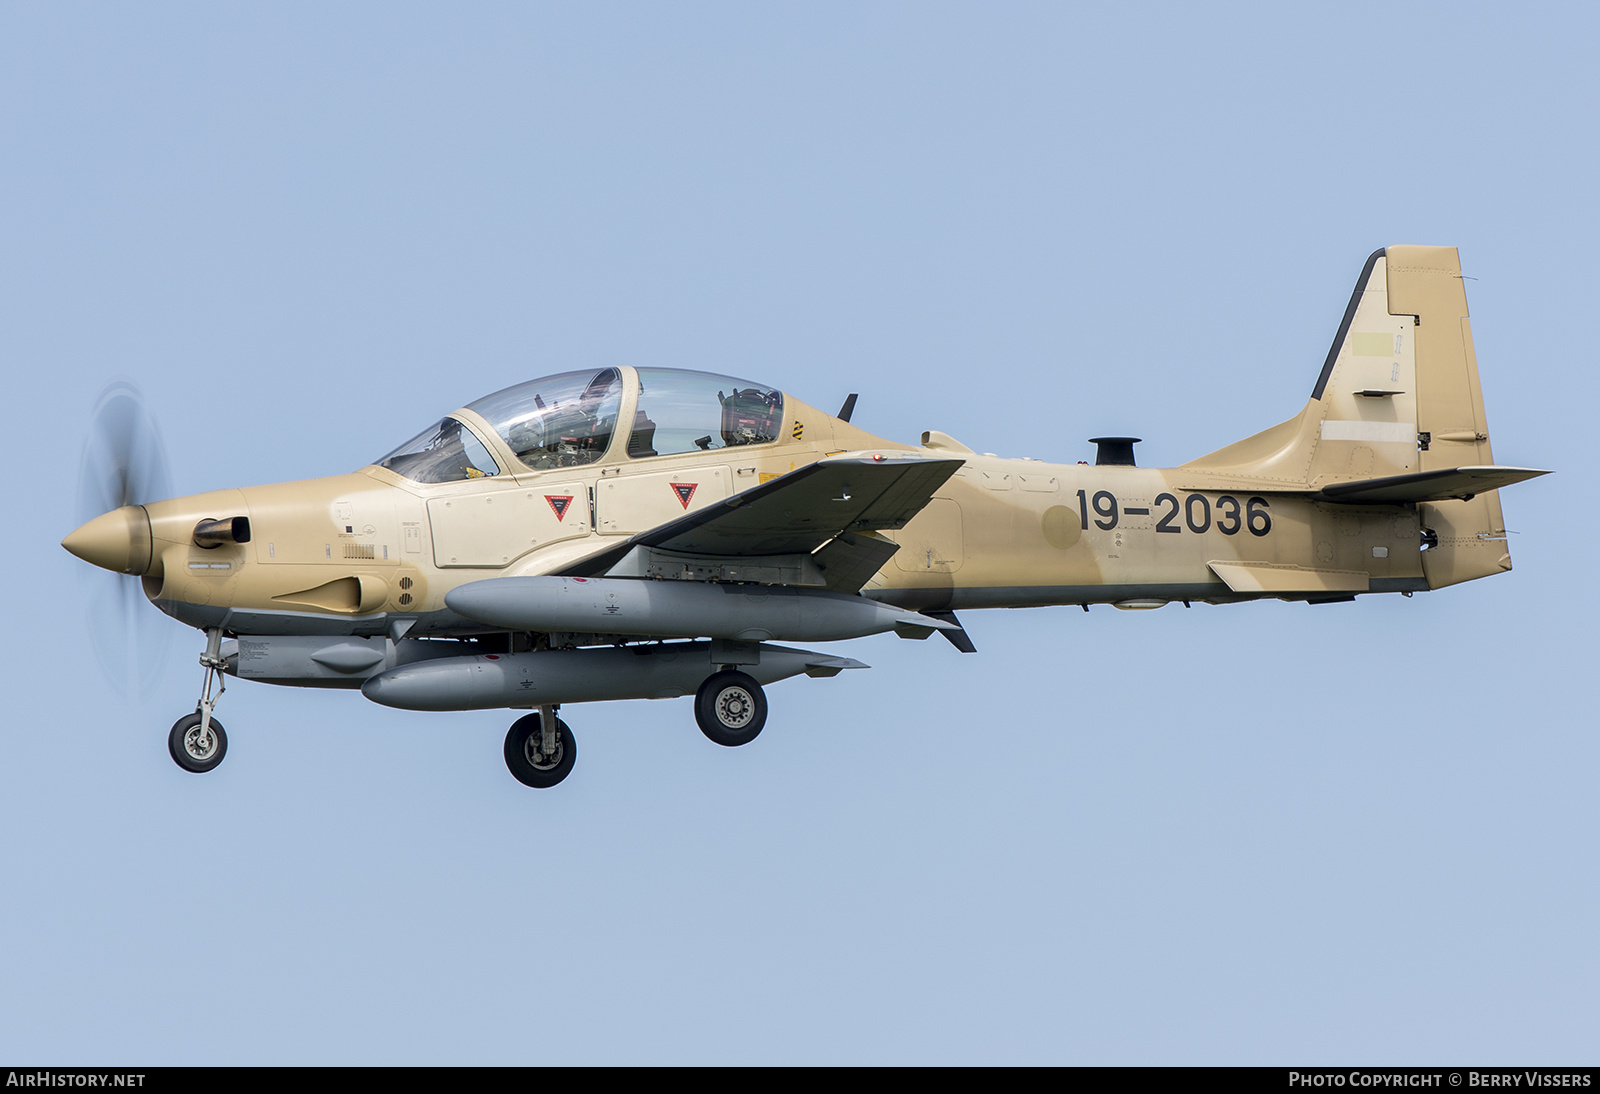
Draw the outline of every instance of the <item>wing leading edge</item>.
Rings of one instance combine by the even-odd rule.
[[[644,532],[558,571],[555,576],[601,577],[637,548],[701,558],[758,559],[785,556],[816,556],[830,590],[854,592],[895,552],[895,544],[872,534],[879,529],[900,529],[924,508],[935,492],[962,466],[962,460],[891,457],[842,457],[819,461]]]

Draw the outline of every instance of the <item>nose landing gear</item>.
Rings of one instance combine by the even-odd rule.
[[[171,729],[168,742],[169,752],[175,762],[185,770],[194,773],[206,773],[218,766],[226,755],[227,739],[222,724],[214,719],[203,725],[203,715],[197,712],[180,718]]]
[[[213,709],[227,688],[223,674],[224,662],[220,654],[222,633],[220,628],[206,629],[207,645],[199,660],[205,671],[200,698],[195,712],[178,719],[169,733],[169,753],[180,768],[193,773],[206,773],[219,766],[226,754],[227,740],[222,724],[212,717]],[[214,679],[218,685],[216,695],[211,694]]]

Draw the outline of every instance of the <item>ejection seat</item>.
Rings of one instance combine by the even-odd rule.
[[[630,458],[654,457],[658,454],[653,445],[654,434],[657,424],[646,416],[644,409],[637,409],[626,452]]]

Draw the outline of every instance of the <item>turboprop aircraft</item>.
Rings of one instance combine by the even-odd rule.
[[[767,721],[765,686],[795,676],[827,677],[865,665],[846,657],[778,644],[828,642],[891,631],[918,640],[939,632],[964,653],[975,649],[956,612],[982,608],[1106,604],[1142,610],[1175,601],[1229,603],[1268,598],[1324,603],[1376,592],[1411,595],[1511,569],[1497,489],[1546,472],[1493,464],[1456,250],[1412,246],[1381,249],[1367,259],[1305,408],[1294,418],[1172,469],[1138,468],[1131,437],[1100,437],[1094,466],[982,455],[938,431],[909,446],[873,436],[851,423],[855,394],[833,416],[766,384],[719,375],[639,366],[568,371],[509,387],[454,411],[370,465],[345,475],[160,500],[131,496],[70,534],[62,546],[93,565],[136,578],[155,607],[206,634],[200,701],[169,732],[170,755],[191,773],[215,769],[228,743],[213,710],[228,676],[278,685],[358,689],[376,703],[408,710],[522,709],[505,737],[505,764],[528,787],[555,786],[573,769],[576,740],[557,710],[584,701],[693,696],[696,721],[709,740],[732,747],[752,741]],[[134,494],[139,474],[116,478]]]

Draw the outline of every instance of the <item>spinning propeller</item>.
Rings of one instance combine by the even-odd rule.
[[[158,429],[137,388],[126,382],[113,382],[100,393],[92,415],[81,465],[77,498],[77,515],[81,524],[120,508],[164,499],[170,495],[168,463]],[[90,584],[87,617],[92,647],[108,679],[122,694],[144,699],[154,691],[165,669],[170,630],[160,615],[145,604],[139,576],[97,570],[85,575]]]

